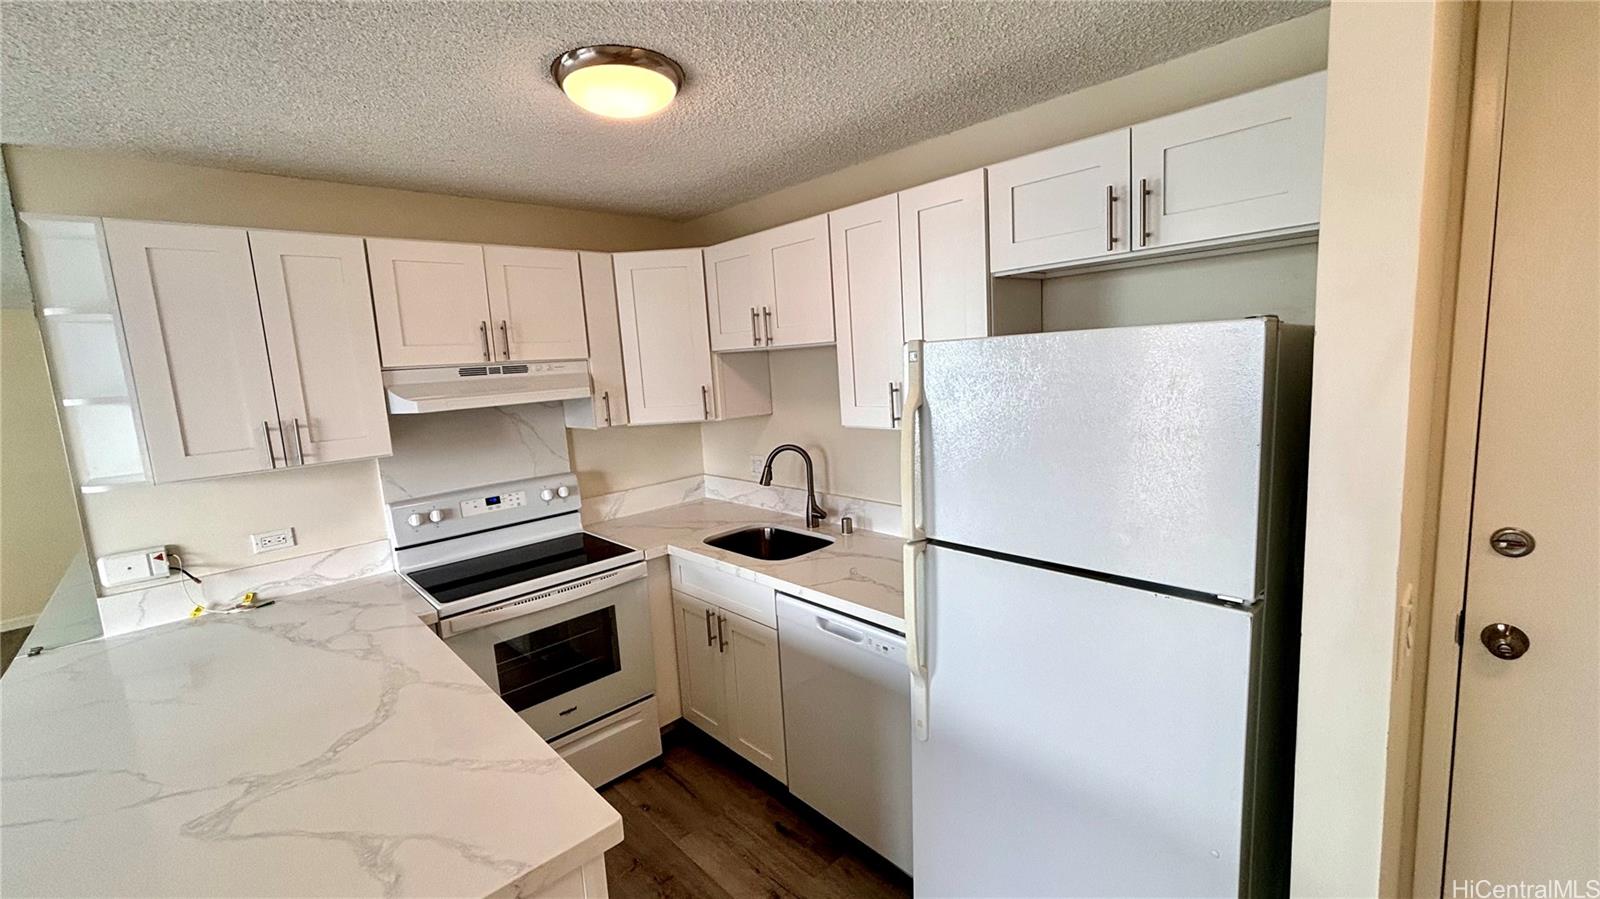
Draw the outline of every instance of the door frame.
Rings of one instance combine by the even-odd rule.
[[[1478,3],[1462,199],[1453,319],[1448,340],[1448,384],[1443,386],[1445,427],[1439,449],[1436,533],[1433,564],[1432,606],[1427,626],[1425,680],[1418,749],[1410,895],[1442,896],[1460,667],[1463,646],[1457,643],[1457,616],[1464,611],[1471,523],[1495,233],[1512,4],[1508,2]]]

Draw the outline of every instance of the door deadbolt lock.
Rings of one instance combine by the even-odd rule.
[[[1480,633],[1481,642],[1490,653],[1503,660],[1513,660],[1519,658],[1526,653],[1530,646],[1530,641],[1526,633],[1516,626],[1503,623],[1493,623],[1484,627]]]
[[[1493,549],[1501,555],[1513,558],[1518,558],[1526,556],[1532,553],[1536,545],[1533,536],[1525,530],[1513,527],[1505,527],[1497,530],[1490,536],[1490,543]]]

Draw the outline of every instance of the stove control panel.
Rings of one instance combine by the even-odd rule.
[[[464,518],[522,507],[527,504],[527,493],[524,489],[463,500],[459,503],[460,513]]]

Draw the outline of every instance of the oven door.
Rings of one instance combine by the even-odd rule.
[[[644,564],[639,563],[440,622],[447,644],[547,741],[567,733],[654,693],[654,672]]]

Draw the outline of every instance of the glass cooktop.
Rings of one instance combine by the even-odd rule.
[[[540,579],[631,553],[631,549],[588,533],[581,532],[413,572],[408,576],[441,606],[465,600],[484,593]]]

